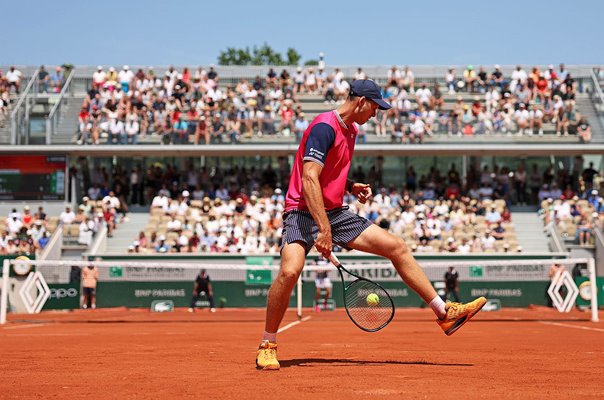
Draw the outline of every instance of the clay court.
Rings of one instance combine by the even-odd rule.
[[[452,337],[445,337],[434,323],[429,310],[400,309],[391,325],[379,333],[364,333],[352,325],[343,311],[310,313],[299,324],[294,312],[288,312],[282,326],[287,328],[279,334],[281,371],[258,371],[254,368],[255,348],[263,328],[264,311],[257,309],[225,309],[213,314],[206,311],[189,314],[183,308],[171,313],[151,313],[146,310],[82,310],[66,313],[44,313],[37,315],[11,315],[10,323],[0,329],[1,375],[0,392],[2,398],[176,398],[189,397],[231,399],[264,398],[359,398],[424,398],[428,399],[519,398],[599,398],[604,389],[602,376],[604,361],[604,323],[588,323],[586,313],[575,311],[566,315],[544,308],[484,312]]]

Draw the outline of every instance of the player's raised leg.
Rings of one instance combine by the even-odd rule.
[[[464,304],[456,303],[445,303],[438,295],[422,269],[418,264],[403,239],[397,237],[376,225],[372,225],[361,233],[358,237],[347,244],[351,248],[378,255],[389,259],[406,284],[420,296],[431,308],[438,318],[437,322],[447,335],[451,335],[478,312],[486,302],[485,298],[481,297],[469,303]]]
[[[262,342],[258,350],[257,355],[256,364],[259,369],[272,370],[276,370],[280,368],[277,356],[276,334],[285,312],[288,306],[292,291],[304,266],[304,262],[306,253],[305,248],[301,243],[293,242],[284,246],[281,253],[281,265],[280,270],[269,291],[267,305],[265,328]]]

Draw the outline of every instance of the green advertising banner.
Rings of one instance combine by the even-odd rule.
[[[149,282],[112,281],[98,283],[97,292],[97,307],[150,307],[154,300],[172,300],[175,307],[187,307],[191,299],[193,283],[188,281],[184,282]],[[533,282],[459,282],[459,294],[462,301],[466,301],[479,296],[485,296],[489,299],[498,299],[503,307],[525,307],[531,304],[540,305],[547,305],[547,292],[548,282]],[[224,305],[230,307],[265,307],[269,286],[265,284],[253,284],[249,282],[239,282],[213,281],[214,296],[216,301],[220,306],[219,299],[223,299]],[[380,282],[389,293],[397,307],[423,307],[425,302],[402,282]],[[314,300],[315,287],[313,283],[307,281],[303,286],[303,307],[311,307]],[[332,296],[338,308],[343,306],[341,284],[335,283]],[[296,293],[294,289],[289,306],[296,306]]]
[[[579,289],[579,295],[576,302],[578,306],[587,306],[591,305],[591,289],[588,277],[576,277],[575,282]],[[597,293],[598,307],[601,308],[604,304],[604,277],[596,277],[596,287]]]
[[[80,284],[48,284],[51,294],[42,309],[45,310],[72,309],[78,309],[80,306]]]

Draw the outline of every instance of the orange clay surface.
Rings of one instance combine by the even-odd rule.
[[[380,333],[364,333],[354,326],[342,311],[314,313],[305,309],[308,318],[279,334],[279,356],[282,366],[281,371],[256,371],[254,362],[256,350],[263,328],[264,311],[259,309],[225,309],[211,315],[206,309],[189,315],[184,309],[162,314],[139,310],[80,310],[66,313],[48,312],[33,316],[9,314],[9,324],[0,327],[0,399],[56,398],[75,399],[172,399],[187,398],[220,399],[432,399],[495,399],[604,398],[604,323],[589,323],[587,313],[576,311],[564,315],[547,308],[528,309],[507,309],[497,312],[482,312],[451,337],[446,337],[434,322],[430,310],[398,309],[393,322]],[[297,320],[293,311],[287,311],[283,326]]]

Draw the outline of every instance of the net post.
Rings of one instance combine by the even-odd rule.
[[[302,317],[302,274],[300,274],[297,281],[297,297],[296,295],[297,303],[297,315],[300,320]]]
[[[598,311],[597,291],[596,278],[595,261],[593,257],[588,260],[588,268],[590,284],[591,298],[591,322],[599,322]]]
[[[2,287],[0,299],[0,324],[6,324],[6,317],[8,306],[8,296],[9,280],[10,260],[6,258],[3,262],[2,275]]]

